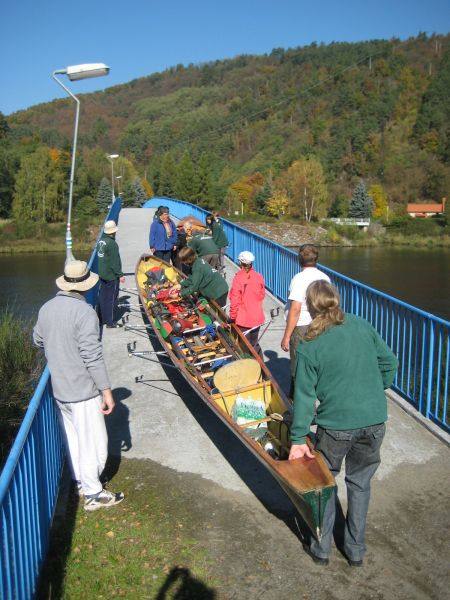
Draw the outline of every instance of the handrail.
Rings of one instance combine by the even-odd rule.
[[[327,273],[341,294],[341,305],[345,311],[362,317],[369,321],[398,356],[400,364],[393,389],[410,403],[418,411],[445,431],[450,432],[448,405],[450,354],[450,322],[438,317],[319,264],[320,269]],[[236,224],[221,218],[229,243],[227,254],[234,262],[241,250],[250,250],[255,256],[256,269],[263,274],[267,289],[281,301],[286,302],[290,280],[299,269],[297,255],[294,251],[249,231]],[[208,212],[197,206],[168,198],[154,198],[150,205],[166,204],[174,215],[181,218],[189,212],[203,220]]]
[[[4,600],[28,600],[34,597],[40,570],[48,548],[49,533],[54,513],[65,454],[62,436],[53,402],[53,395],[48,367],[45,367],[33,395],[0,476],[0,597]],[[122,202],[119,197],[113,204],[106,219],[118,220]],[[86,296],[89,303],[96,305],[96,292],[94,287]],[[97,256],[94,248],[89,261],[89,267],[93,269],[96,264]]]

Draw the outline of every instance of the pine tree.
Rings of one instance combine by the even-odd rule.
[[[353,218],[361,218],[366,219],[371,217],[373,208],[373,202],[366,189],[364,181],[360,180],[352,196],[350,204],[349,212],[349,216]]]
[[[273,193],[272,184],[270,180],[266,180],[264,186],[260,192],[256,196],[254,201],[255,203],[256,212],[259,214],[267,214],[267,201],[271,198]]]
[[[139,207],[141,207],[143,203],[147,200],[147,195],[144,190],[144,188],[141,182],[141,180],[137,175],[133,181],[134,192],[135,190],[134,206]]]
[[[103,177],[99,186],[97,194],[96,203],[99,211],[102,215],[107,212],[108,208],[112,201],[112,190],[111,185],[107,178]]]
[[[349,208],[348,200],[342,196],[337,196],[334,200],[329,208],[327,216],[330,218],[346,217],[348,212]]]
[[[166,151],[161,165],[158,189],[158,194],[162,196],[171,197],[175,197],[176,170],[175,162],[171,153]]]
[[[175,184],[175,191],[176,197],[185,201],[190,202],[195,200],[195,192],[194,169],[192,161],[189,153],[186,149],[179,163],[177,173]]]

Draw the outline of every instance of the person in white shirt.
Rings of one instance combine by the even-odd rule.
[[[312,244],[303,244],[299,249],[299,261],[301,268],[301,272],[297,273],[291,281],[289,289],[288,300],[285,309],[285,316],[286,324],[284,333],[281,343],[281,347],[285,352],[290,351],[291,369],[291,386],[289,397],[293,399],[295,368],[296,370],[296,351],[301,338],[305,334],[308,327],[312,320],[306,304],[306,293],[309,285],[313,282],[319,280],[331,281],[325,273],[316,268],[319,254],[317,247]]]

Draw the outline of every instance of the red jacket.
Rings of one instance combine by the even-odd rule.
[[[248,273],[242,268],[234,277],[229,294],[230,306],[230,318],[233,319],[238,326],[249,328],[255,327],[264,323],[265,317],[262,306],[265,294],[265,285],[263,276],[251,268]]]

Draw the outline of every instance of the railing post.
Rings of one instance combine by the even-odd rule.
[[[431,408],[433,389],[434,358],[435,324],[429,319],[429,326],[428,345],[428,362],[427,385],[426,410],[425,415],[428,419],[431,412]]]

